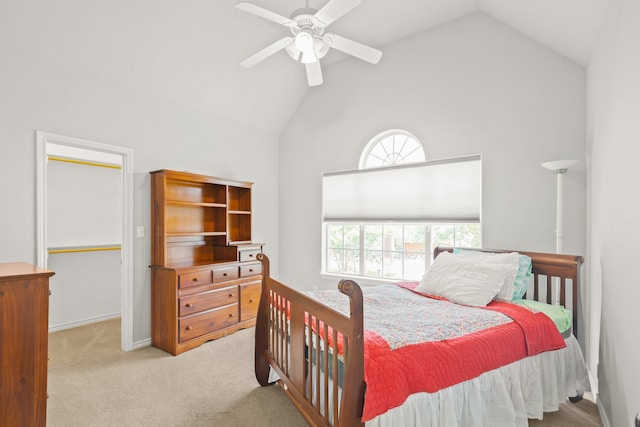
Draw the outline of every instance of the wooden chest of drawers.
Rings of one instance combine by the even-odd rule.
[[[54,272],[26,263],[16,263],[0,263],[0,426],[23,427],[46,426],[47,385],[49,281]]]
[[[207,341],[219,338],[243,328],[254,326],[261,288],[261,262],[232,262],[194,267],[180,268],[152,267],[152,345],[175,355],[198,346]]]

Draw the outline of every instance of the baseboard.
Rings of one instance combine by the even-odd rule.
[[[593,375],[591,371],[587,368],[588,379],[590,386],[590,390],[594,397],[597,396],[598,392],[598,383],[597,376]],[[594,402],[597,400],[593,400]]]
[[[603,426],[604,427],[611,427],[611,425],[608,419],[606,412],[603,407],[601,401],[601,399],[597,398],[596,400],[596,404]]]
[[[144,347],[150,346],[151,344],[151,338],[147,338],[149,339],[146,339],[139,341],[133,343],[133,348],[134,350],[137,349]]]
[[[99,322],[113,319],[121,317],[121,313],[117,312],[119,313],[114,313],[76,321],[63,324],[55,325],[49,327],[49,333],[63,330],[77,327]]]

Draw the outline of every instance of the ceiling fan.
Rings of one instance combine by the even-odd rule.
[[[292,35],[280,39],[242,61],[241,65],[248,68],[256,64],[283,49],[295,60],[305,64],[307,78],[309,86],[316,86],[323,83],[322,72],[319,60],[325,56],[328,52],[332,48],[376,65],[382,55],[381,51],[335,34],[325,32],[325,28],[360,4],[362,0],[330,0],[319,10],[308,8],[308,0],[306,7],[295,10],[288,18],[248,2],[241,2],[234,4],[236,8],[282,25],[289,28]]]

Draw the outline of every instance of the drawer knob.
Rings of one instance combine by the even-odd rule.
[[[249,303],[253,303],[254,301],[255,300],[251,299],[250,298]]]
[[[192,281],[197,282],[198,280],[197,276],[196,278],[195,276],[192,280]]]
[[[233,316],[233,315],[231,312],[229,315],[229,318],[232,318]]]
[[[229,295],[229,298],[231,298],[233,297],[233,293],[229,293],[228,297]]]
[[[254,254],[249,254],[249,256],[248,254],[249,258],[253,258],[254,256]]]
[[[191,308],[192,306],[192,304],[190,303],[188,303],[186,304],[185,305],[186,308]]]
[[[223,277],[229,276],[227,275],[229,274],[225,272],[224,274],[223,272]]]
[[[186,329],[187,330],[189,331],[192,330],[192,326],[187,326]]]
[[[254,271],[251,267],[249,270],[249,272],[253,272]]]

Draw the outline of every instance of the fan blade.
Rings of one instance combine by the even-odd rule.
[[[321,8],[313,17],[318,20],[322,27],[326,27],[344,15],[357,6],[361,4],[361,0],[331,0]]]
[[[254,4],[246,2],[235,3],[235,7],[240,10],[256,15],[263,18],[289,27],[298,25],[294,21],[290,19],[276,13],[263,8]]]
[[[324,35],[324,40],[333,48],[373,64],[378,63],[382,56],[382,52],[379,50],[340,36],[328,33]]]
[[[265,59],[270,56],[283,49],[290,44],[294,42],[292,37],[284,37],[247,58],[240,63],[243,67],[249,68]]]
[[[306,72],[309,86],[317,86],[322,84],[323,82],[322,72],[321,68],[320,61],[316,61],[314,62],[305,64]]]

